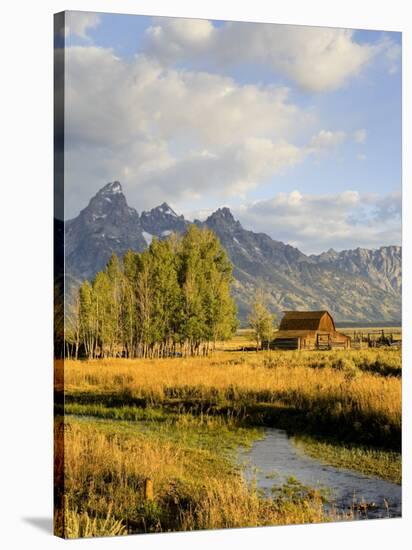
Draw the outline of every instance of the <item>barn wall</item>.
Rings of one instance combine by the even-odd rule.
[[[321,331],[330,332],[334,332],[335,328],[333,320],[331,316],[327,313],[325,313],[322,317],[319,323],[319,330]]]
[[[272,349],[297,350],[298,350],[300,345],[299,338],[277,338],[271,342],[270,347]]]
[[[334,332],[329,333],[322,331],[322,333],[311,334],[294,337],[292,335],[289,337],[285,334],[278,338],[275,338],[270,344],[265,343],[270,349],[291,350],[304,350],[327,349],[346,349],[351,347],[351,343],[350,338],[338,333]],[[318,334],[320,338],[318,342]]]
[[[299,349],[306,350],[311,350],[315,349],[316,345],[316,340],[312,337],[302,337],[301,340],[301,348]]]
[[[332,335],[331,343],[331,347],[336,348],[346,349],[351,347],[351,340],[348,336],[338,332],[334,332]]]

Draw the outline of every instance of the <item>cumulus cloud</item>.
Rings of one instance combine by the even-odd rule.
[[[192,54],[202,55],[209,44],[215,32],[215,28],[211,22],[207,20],[195,19],[173,18],[154,18],[159,23],[149,27],[146,31],[149,49],[156,54],[156,57],[163,59],[161,60],[172,62],[180,58],[187,56],[187,48],[191,49]],[[169,41],[169,47],[166,47],[166,41]]]
[[[401,63],[402,50],[400,45],[391,41],[386,35],[382,41],[382,47],[384,54],[387,70],[390,75],[398,73]]]
[[[119,133],[115,137],[125,136],[125,140],[129,138],[131,133],[147,136],[157,136],[176,139],[189,132],[192,139],[212,144],[228,144],[235,140],[239,141],[250,136],[291,138],[304,125],[313,121],[313,115],[307,114],[289,101],[287,89],[282,87],[251,85],[238,85],[232,78],[195,71],[165,69],[155,60],[140,55],[130,63],[115,56],[111,50],[95,47],[73,47],[69,49],[68,80],[68,98],[72,106],[71,125],[79,130],[81,138],[101,141],[103,128],[108,141],[113,141],[113,131]],[[92,124],[86,124],[88,118]]]
[[[365,143],[367,137],[367,133],[365,129],[357,129],[353,134],[353,138],[355,142],[360,144]]]
[[[320,130],[317,134],[312,137],[310,141],[310,146],[315,149],[320,150],[326,149],[330,147],[334,147],[340,144],[345,140],[346,136],[345,132],[341,131]]]
[[[75,35],[83,39],[90,40],[87,31],[90,29],[96,28],[101,22],[99,15],[95,13],[89,12],[73,11],[69,11],[66,15],[66,19],[65,36]]]
[[[221,197],[230,196],[241,196],[275,173],[301,162],[306,156],[305,148],[299,148],[282,140],[275,143],[268,139],[260,138],[249,138],[242,143],[223,148],[217,153],[212,153],[206,150],[195,153],[175,162],[165,169],[150,175],[150,190],[190,198],[201,198],[205,193],[205,189],[209,193],[213,193]]]
[[[141,54],[129,62],[117,57],[112,50],[91,46],[74,46],[68,49],[68,73],[66,93],[68,114],[65,131],[67,152],[66,172],[67,198],[67,215],[72,216],[105,181],[120,178],[131,203],[138,208],[152,206],[156,200],[176,201],[180,198],[199,196],[207,187],[209,195],[224,196],[244,193],[281,171],[302,161],[316,150],[338,140],[339,134],[325,133],[322,143],[297,145],[302,139],[302,134],[309,133],[318,123],[315,116],[291,103],[288,88],[258,85],[240,85],[231,78],[220,75],[165,67],[154,59]]]
[[[144,53],[126,59],[117,56],[113,50],[92,45],[88,32],[100,23],[99,15],[70,11],[66,33],[80,37],[86,45],[67,47],[65,148],[66,217],[73,217],[105,182],[117,179],[121,181],[130,204],[141,211],[165,200],[186,209],[244,202],[235,212],[247,227],[269,233],[275,238],[294,244],[306,251],[319,251],[329,247],[377,246],[399,242],[400,220],[400,196],[395,194],[382,197],[350,191],[338,194],[317,196],[303,194],[299,191],[278,194],[269,199],[247,204],[248,193],[259,185],[274,181],[274,177],[313,156],[332,151],[346,141],[363,145],[367,138],[366,129],[347,126],[345,131],[329,127],[317,118],[318,109],[303,102],[298,106],[289,88],[284,85],[240,83],[225,74],[227,68],[242,64],[246,77],[248,65],[262,65],[306,90],[320,92],[337,89],[345,85],[379,53],[383,55],[389,72],[396,71],[401,50],[386,37],[374,44],[358,43],[354,32],[349,30],[259,24],[225,23],[217,27],[210,21],[167,18],[156,20],[147,31]],[[366,158],[359,146],[358,160]]]
[[[358,43],[353,30],[343,29],[256,23],[228,22],[217,28],[208,20],[172,19],[155,19],[154,24],[146,31],[147,45],[147,52],[167,64],[187,60],[208,61],[219,67],[250,63],[263,65],[297,83],[301,88],[314,92],[320,92],[334,90],[344,86],[350,79],[359,74],[377,53],[384,51],[386,56],[396,58],[398,50],[389,38],[385,37],[379,44]]]
[[[237,208],[235,212],[244,226],[250,229],[267,233],[276,239],[290,243],[308,253],[318,253],[331,247],[337,249],[353,248],[358,246],[372,248],[384,245],[400,244],[401,240],[400,228],[401,214],[401,193],[394,193],[386,195],[364,194],[350,190],[335,194],[315,195],[303,194],[297,190],[290,193],[280,193],[270,199],[257,201]]]

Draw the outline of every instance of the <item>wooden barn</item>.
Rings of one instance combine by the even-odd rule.
[[[286,311],[280,323],[279,330],[270,344],[270,348],[275,349],[295,349],[299,350],[330,349],[336,348],[345,349],[350,348],[351,344],[350,337],[337,331],[332,317],[328,311]]]

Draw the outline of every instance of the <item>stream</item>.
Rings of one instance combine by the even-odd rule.
[[[352,508],[354,512],[355,519],[401,517],[401,486],[375,477],[369,476],[346,469],[326,465],[306,455],[292,443],[284,430],[272,428],[267,428],[263,439],[256,441],[250,449],[241,452],[240,459],[245,468],[245,475],[248,480],[255,478],[258,487],[270,496],[272,487],[280,487],[292,476],[304,485],[311,487],[328,491],[328,504],[324,506],[329,509],[333,506],[338,512],[347,512]],[[374,504],[369,507],[362,506],[358,507],[360,503]]]

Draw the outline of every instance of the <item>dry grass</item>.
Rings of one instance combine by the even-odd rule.
[[[156,532],[172,530],[186,530],[319,522],[338,517],[324,512],[320,495],[316,492],[301,486],[295,487],[294,494],[286,499],[281,495],[272,499],[263,498],[253,486],[248,485],[217,446],[212,449],[200,449],[193,445],[185,445],[177,441],[168,441],[153,434],[145,434],[131,429],[124,433],[118,433],[117,426],[98,422],[82,422],[70,420],[65,429],[65,497],[64,532],[69,539],[81,536],[100,536],[105,525],[107,534],[122,534],[126,532]],[[143,485],[147,476],[154,482],[154,501],[144,500]]]
[[[80,513],[75,509],[69,509],[67,503],[63,512],[56,512],[54,520],[56,525],[60,530],[57,534],[65,538],[70,539],[85,538],[107,536],[117,536],[126,535],[127,531],[123,521],[112,518],[110,506],[108,510],[106,517],[102,518],[90,516],[87,512]]]
[[[290,428],[331,435],[343,441],[380,445],[382,449],[398,450],[400,446],[401,411],[401,360],[399,351],[381,349],[362,351],[240,353],[233,351],[219,351],[209,358],[126,360],[66,361],[64,367],[64,383],[67,411],[83,418],[68,417],[64,434],[64,498],[57,507],[58,523],[66,537],[91,536],[130,532],[148,532],[303,523],[342,519],[335,513],[325,513],[320,494],[297,484],[271,498],[264,498],[255,487],[247,485],[233,461],[233,449],[260,436],[250,425],[259,423],[279,426],[286,419]],[[367,465],[361,447],[338,448],[321,443],[311,450],[329,461],[345,461],[346,465],[353,459],[377,472],[390,453],[376,454],[366,452]],[[145,501],[143,487],[146,477],[154,483],[154,501]],[[62,384],[63,376],[59,376],[56,384]]]
[[[167,403],[179,403],[189,405],[200,404],[202,409],[219,406],[243,412],[251,418],[265,406],[266,413],[271,412],[271,423],[275,409],[279,412],[287,410],[297,414],[304,414],[307,423],[318,424],[324,430],[328,425],[335,430],[337,425],[344,433],[352,434],[353,438],[390,447],[396,447],[399,443],[401,424],[401,383],[398,376],[380,376],[379,371],[401,373],[399,351],[369,351],[341,351],[312,353],[284,352],[250,354],[217,352],[212,358],[141,360],[130,360],[118,359],[66,363],[65,382],[66,393],[74,399],[104,400],[105,396],[117,396],[125,405],[141,401],[146,405],[158,406]]]
[[[345,445],[335,440],[333,441],[318,440],[307,436],[294,437],[295,444],[303,449],[306,454],[327,464],[340,468],[354,469],[367,475],[376,476],[394,483],[401,484],[402,474],[402,465],[400,453],[367,447],[352,445]]]

